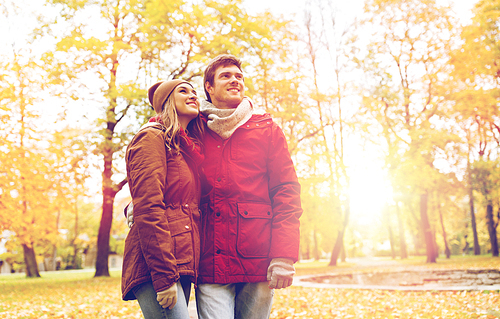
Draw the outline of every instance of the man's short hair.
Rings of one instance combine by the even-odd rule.
[[[215,74],[216,70],[220,67],[225,67],[230,65],[234,65],[238,67],[242,72],[241,65],[241,61],[233,55],[227,54],[221,54],[210,61],[207,66],[204,72],[204,77],[203,84],[206,96],[208,101],[212,103],[211,98],[206,88],[206,82],[210,82],[208,83],[213,87]]]

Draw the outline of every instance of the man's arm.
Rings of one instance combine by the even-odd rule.
[[[273,122],[271,143],[270,143],[268,167],[269,177],[269,190],[273,211],[272,234],[271,247],[269,257],[272,259],[268,269],[268,279],[270,283],[270,288],[285,288],[291,285],[295,271],[293,265],[298,259],[298,255],[300,236],[300,223],[299,219],[302,213],[300,197],[300,186],[291,157],[289,153],[287,143],[282,130]]]

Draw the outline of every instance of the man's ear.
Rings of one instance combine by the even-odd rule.
[[[213,93],[213,88],[207,80],[205,83],[205,88],[208,93],[211,94]]]

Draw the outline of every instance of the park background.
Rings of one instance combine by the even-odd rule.
[[[70,295],[81,282],[87,293],[103,285],[117,286],[120,266],[127,229],[122,210],[129,200],[123,155],[128,142],[141,125],[153,114],[146,97],[147,87],[161,79],[182,78],[193,82],[203,97],[202,68],[215,55],[228,52],[242,58],[247,92],[261,110],[272,114],[285,133],[302,187],[300,269],[306,272],[323,272],[349,266],[350,259],[365,257],[384,257],[405,262],[499,268],[497,228],[500,217],[500,122],[499,111],[500,49],[499,45],[500,1],[369,0],[344,3],[326,0],[292,1],[213,1],[117,0],[107,1],[47,0],[1,1],[0,6],[1,45],[0,50],[0,264],[2,272],[25,272],[0,279],[17,297],[0,307],[12,315],[19,308],[19,293],[33,295],[38,283],[18,276],[39,277]],[[299,300],[273,316],[305,318],[307,300],[316,300],[312,290],[298,292],[292,288],[284,300]],[[336,291],[316,294],[334,294],[331,300],[343,299],[346,312],[338,317],[361,317],[350,313],[349,301],[359,305],[361,295],[351,292],[352,300]],[[114,303],[111,317],[139,309],[128,303]],[[499,307],[487,305],[458,317],[487,315]],[[64,277],[62,270],[92,269],[93,281],[87,274]],[[475,298],[473,293],[455,295],[456,305]],[[54,310],[41,301],[38,316]],[[381,293],[364,296],[379,306]],[[439,298],[432,295],[426,300],[416,299],[420,305]],[[435,311],[453,311],[442,305]],[[356,307],[365,314],[372,310]],[[394,313],[395,302],[387,309]],[[497,291],[488,298],[499,298]]]

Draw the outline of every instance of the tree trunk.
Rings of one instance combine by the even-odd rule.
[[[304,241],[300,241],[301,246],[303,242],[303,244],[305,248],[305,253],[304,251],[303,259],[308,260],[310,259],[310,254],[311,256],[310,249],[311,251],[310,244],[311,246],[309,236],[307,236]]]
[[[344,246],[343,240],[345,231],[348,224],[350,213],[350,198],[351,197],[347,196],[343,222],[341,227],[342,227],[338,232],[336,241],[332,251],[331,258],[329,264],[329,266],[336,266],[337,264],[337,260],[341,251]]]
[[[421,232],[420,221],[417,225],[417,227],[411,227],[410,229],[410,233],[412,238],[414,249],[413,253],[414,255],[418,255],[420,250],[420,248],[419,246],[421,241],[419,236]]]
[[[480,255],[480,248],[478,238],[477,228],[476,223],[476,219],[474,209],[473,187],[472,182],[472,173],[470,165],[470,161],[468,160],[467,170],[468,170],[469,192],[469,201],[471,220],[471,226],[473,234],[474,251],[474,255]]]
[[[54,271],[57,270],[57,265],[56,261],[57,257],[57,246],[55,243],[53,246],[53,251],[51,263],[51,267],[50,269]],[[57,212],[56,225],[56,229],[58,233],[59,230],[59,225],[61,212],[59,208]]]
[[[473,190],[471,186],[470,189],[469,200],[470,208],[471,222],[471,226],[473,234],[474,255],[480,255],[480,245],[479,245],[477,229],[475,213],[474,209]]]
[[[29,277],[40,277],[40,276],[36,259],[36,255],[32,244],[29,246],[25,244],[22,244],[23,251],[25,264],[26,264],[26,276]]]
[[[391,249],[391,253],[392,259],[395,259],[395,245],[393,233],[392,228],[390,222],[390,211],[388,205],[385,205],[384,207],[385,217],[387,228],[389,236],[390,245]]]
[[[439,200],[437,204],[439,214],[440,222],[442,230],[442,234],[445,247],[445,254],[447,259],[449,259],[451,255],[451,252],[448,245],[447,239],[447,235],[444,224],[442,212],[440,202],[439,204]]]
[[[487,206],[486,216],[491,247],[491,252],[493,257],[498,257],[499,255],[498,241],[497,236],[496,227],[497,225],[494,220],[493,211],[493,206],[491,202],[491,200],[489,200]]]
[[[318,242],[317,237],[317,232],[315,228],[313,231],[313,253],[315,261],[320,259],[319,252]]]
[[[109,252],[109,242],[112,223],[113,213],[113,205],[115,193],[110,187],[103,188],[103,198],[102,215],[98,234],[97,245],[96,270],[95,277],[102,276],[109,276],[108,258]]]
[[[344,263],[346,262],[346,257],[345,244],[343,240],[343,243],[341,253],[341,262],[345,262]]]
[[[96,270],[95,277],[102,276],[109,276],[108,258],[109,254],[109,242],[113,216],[113,204],[116,193],[122,188],[126,181],[122,181],[119,185],[115,185],[112,179],[113,173],[113,156],[116,151],[113,139],[116,126],[118,122],[116,118],[117,117],[116,110],[117,103],[116,90],[116,77],[119,64],[118,60],[115,55],[113,59],[110,71],[111,78],[109,82],[109,104],[106,111],[106,127],[103,134],[104,141],[100,145],[100,151],[103,156],[102,187],[103,200],[102,213],[99,229],[97,243]]]
[[[406,242],[405,237],[404,226],[401,215],[399,204],[399,202],[396,203],[396,208],[398,223],[399,230],[400,250],[400,259],[404,259],[408,258]]]
[[[396,258],[395,245],[393,233],[392,228],[390,225],[388,225],[389,237],[391,249],[391,255],[392,259],[394,259]]]
[[[411,227],[414,244],[415,250],[415,254],[419,254],[421,249],[424,249],[425,243],[425,236],[423,232],[423,228],[421,227]],[[415,224],[420,226],[422,224],[421,219],[419,219],[415,211],[414,207],[409,199],[406,202],[406,206],[407,206],[411,216],[415,222]]]
[[[395,250],[395,244],[394,237],[392,229],[390,222],[390,209],[388,205],[385,205],[384,208],[385,216],[389,238],[391,250],[391,253],[392,259],[395,259],[396,255]]]
[[[436,236],[437,231],[434,229],[432,229],[432,234],[434,246],[434,255],[436,259],[439,257],[439,247],[437,243]]]
[[[57,246],[55,245],[53,245],[53,249],[51,261],[50,266],[50,270],[55,271],[57,270],[57,262],[56,264],[57,256]]]
[[[332,251],[331,258],[329,264],[329,266],[336,266],[337,264],[337,260],[339,256],[341,250],[343,246],[343,242],[344,228],[341,230],[339,230],[337,236],[335,244]]]
[[[435,243],[429,221],[428,216],[428,211],[427,207],[428,203],[428,195],[429,194],[425,193],[420,195],[420,209],[421,225],[425,240],[426,248],[427,259],[427,263],[435,263],[436,261],[435,247]]]
[[[78,245],[76,244],[78,237],[78,196],[76,196],[75,201],[75,218],[74,233],[74,237],[72,242],[73,250],[72,265],[73,269],[78,269],[78,260],[77,256],[78,252]]]

